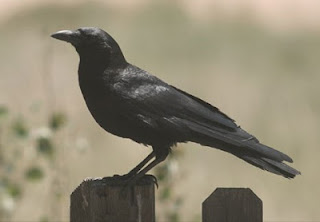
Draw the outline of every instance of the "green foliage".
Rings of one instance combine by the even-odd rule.
[[[6,106],[0,105],[0,118],[7,115],[8,113],[8,108]]]
[[[7,187],[7,193],[13,198],[17,198],[21,197],[22,193],[21,187],[17,184],[8,184]]]
[[[59,129],[64,126],[64,125],[66,122],[66,115],[60,112],[59,112],[52,114],[52,116],[50,117],[49,124],[50,128],[54,131],[58,130]]]
[[[49,222],[49,221],[48,217],[45,216],[43,217],[38,221],[41,222]]]
[[[4,190],[9,196],[15,199],[21,197],[22,193],[21,187],[16,183],[14,183],[7,178],[7,177],[4,176],[0,178],[0,188]]]
[[[42,158],[28,159],[23,154],[21,147],[26,148],[33,144],[31,152],[35,152],[45,157],[50,157],[50,162],[45,162],[45,164],[50,164],[51,168],[48,169],[54,170],[55,162],[52,160],[57,149],[55,141],[57,137],[56,134],[66,124],[66,115],[60,112],[52,114],[48,121],[47,126],[39,128],[33,129],[29,127],[29,119],[22,115],[14,119],[13,120],[6,106],[0,106],[0,117],[1,121],[0,128],[0,221],[10,221],[10,213],[14,208],[21,198],[27,192],[24,188],[23,184],[28,181],[33,182],[40,182],[46,175],[45,165],[39,163]],[[54,191],[52,197],[58,200],[61,196],[61,191]],[[43,217],[40,221],[48,221],[48,217]],[[6,149],[6,153],[2,151]]]
[[[159,166],[156,172],[158,181],[161,182],[166,182],[167,179],[168,181],[169,168],[167,164],[166,164]]]
[[[171,195],[172,196],[171,192],[171,188],[167,186],[165,187],[164,188],[160,190],[159,195],[160,200],[166,200],[170,199]]]
[[[30,181],[37,181],[43,178],[44,177],[44,173],[42,169],[40,167],[36,166],[34,166],[30,167],[30,168],[26,170],[25,175],[26,179]]]
[[[19,118],[15,120],[12,125],[12,129],[14,133],[17,137],[23,138],[27,136],[28,136],[28,129],[25,122],[23,118]]]
[[[39,137],[37,140],[37,150],[39,153],[44,155],[50,157],[53,155],[54,151],[54,147],[52,143],[52,140],[49,138],[43,137]]]
[[[182,196],[176,194],[174,190],[176,183],[178,177],[179,179],[178,170],[177,166],[178,164],[178,160],[182,155],[182,151],[178,149],[171,153],[165,162],[155,168],[155,176],[157,177],[159,184],[158,194],[157,199],[158,197],[158,203],[163,211],[159,216],[159,220],[170,222],[181,222],[181,217],[180,210],[184,202]]]
[[[176,212],[171,212],[167,215],[168,221],[173,222],[177,222],[181,221],[178,213]]]

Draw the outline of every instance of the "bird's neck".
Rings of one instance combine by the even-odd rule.
[[[88,54],[84,55],[80,55],[79,74],[80,72],[82,73],[91,75],[95,75],[95,74],[99,75],[107,69],[119,69],[126,66],[127,63],[123,55],[121,54],[110,56],[103,54],[104,53],[99,54],[95,53],[97,54],[92,54],[88,55]]]

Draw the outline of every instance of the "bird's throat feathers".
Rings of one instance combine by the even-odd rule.
[[[84,51],[78,51],[77,49],[80,58],[79,69],[79,71],[87,73],[87,70],[92,72],[93,70],[97,73],[102,73],[105,69],[110,68],[119,68],[123,66],[123,65],[127,63],[122,53],[118,54],[111,54],[101,51],[88,51],[84,53],[82,52]]]

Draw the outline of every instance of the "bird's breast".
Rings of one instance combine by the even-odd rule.
[[[125,137],[129,137],[124,131],[127,127],[125,122],[122,116],[121,103],[112,92],[110,86],[101,79],[97,78],[87,78],[79,76],[79,82],[82,93],[87,106],[91,114],[95,120],[102,128],[111,133],[118,136]]]

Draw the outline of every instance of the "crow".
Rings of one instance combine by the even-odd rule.
[[[289,178],[293,178],[301,172],[285,164],[284,161],[293,162],[289,156],[272,148],[260,143],[257,138],[240,128],[235,121],[222,112],[216,107],[186,92],[166,83],[153,75],[127,62],[118,44],[108,33],[101,29],[93,27],[83,27],[75,30],[62,30],[51,35],[52,37],[72,44],[78,53],[80,58],[78,73],[80,87],[87,106],[96,122],[105,130],[114,135],[125,138],[129,138],[138,143],[151,146],[153,151],[125,176],[133,184],[155,166],[166,159],[172,147],[179,143],[191,141],[206,146],[213,147],[232,154],[245,161],[261,169]]]

